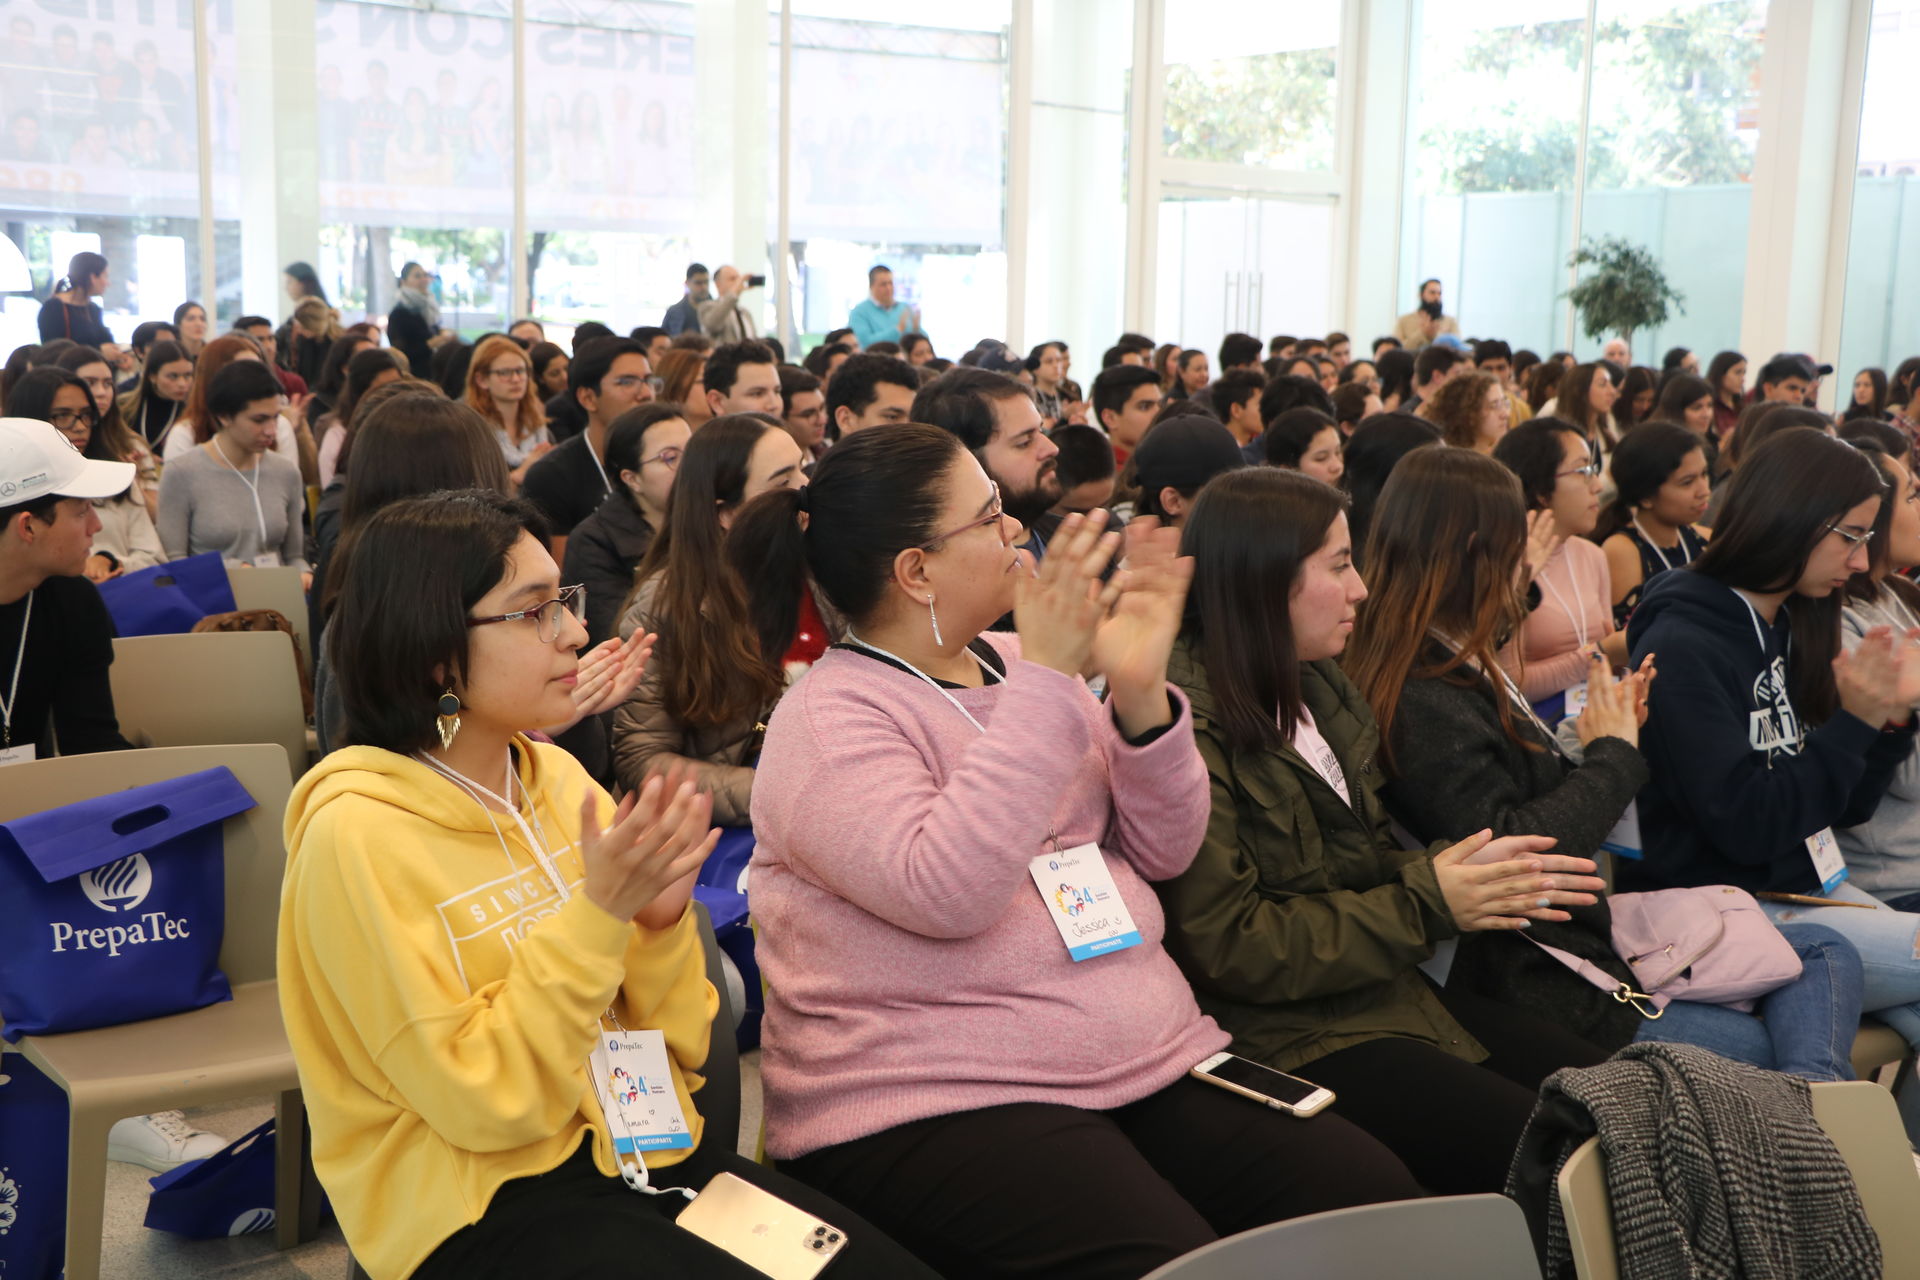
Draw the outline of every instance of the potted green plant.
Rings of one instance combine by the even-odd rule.
[[[1616,334],[1630,343],[1634,331],[1665,323],[1672,309],[1684,306],[1684,295],[1671,287],[1660,264],[1649,251],[1617,237],[1586,238],[1569,259],[1569,266],[1584,270],[1578,282],[1563,295],[1574,303],[1588,337],[1598,339]]]

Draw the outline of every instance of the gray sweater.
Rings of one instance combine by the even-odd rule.
[[[303,540],[304,488],[299,466],[269,452],[258,457],[254,472],[236,472],[198,447],[166,465],[160,486],[158,531],[169,560],[214,551],[230,562],[255,562],[262,552],[278,554],[280,564],[306,569]]]
[[[1835,835],[1845,857],[1852,885],[1885,900],[1920,891],[1920,752],[1909,752],[1868,821],[1856,826],[1836,829]],[[1897,635],[1915,624],[1910,611],[1906,613],[1884,593],[1880,603],[1850,602],[1843,613],[1842,642],[1850,653],[1869,628],[1882,625],[1893,627]]]

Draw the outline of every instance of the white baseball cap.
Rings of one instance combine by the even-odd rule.
[[[0,418],[0,506],[15,506],[51,496],[93,499],[112,497],[126,491],[134,479],[134,464],[85,458],[51,423],[28,418]]]

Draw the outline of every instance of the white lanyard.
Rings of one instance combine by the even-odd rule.
[[[1536,580],[1551,593],[1555,601],[1567,616],[1578,637],[1582,651],[1589,649],[1589,628],[1583,609],[1576,611],[1568,602],[1544,571]],[[1585,603],[1577,570],[1572,556],[1563,546],[1559,554],[1564,557],[1575,600]]]
[[[531,793],[526,793],[529,811],[533,819],[533,830],[521,816],[516,805],[511,799],[502,797],[425,753],[416,753],[416,758],[463,790],[482,808],[511,866],[513,859],[504,837],[483,797],[504,808],[519,828],[539,867],[553,885],[563,903],[571,899],[571,891],[555,867],[544,840],[544,834]],[[507,754],[508,774],[508,791],[512,792],[517,782],[510,748]],[[534,828],[540,831],[537,839]]]
[[[1665,570],[1673,570],[1676,566],[1668,558],[1664,550],[1659,547],[1640,524],[1636,514],[1630,516],[1630,520],[1647,547],[1653,551]],[[1678,549],[1682,558],[1680,562],[1683,566],[1690,563],[1691,558],[1683,532],[1680,536]]]
[[[1512,703],[1521,710],[1557,753],[1571,759],[1565,747],[1539,717],[1508,673],[1496,662],[1493,668],[1498,674]],[[1430,635],[1458,654],[1460,649],[1458,644],[1436,631],[1429,631]],[[1462,655],[1465,662],[1476,670],[1481,670],[1479,663],[1470,656]]]
[[[932,687],[944,697],[982,734],[988,732],[954,695],[932,678],[909,663],[895,655],[860,639],[849,631],[848,641],[861,648],[892,661]],[[969,648],[967,652],[981,668],[989,683],[998,683],[1003,678]]]
[[[11,748],[11,721],[14,709],[17,704],[17,691],[27,642],[34,596],[34,591],[30,590],[27,596],[13,671],[7,697],[4,703],[0,703],[0,748]]]
[[[259,462],[257,458],[254,468],[249,472],[242,472],[229,461],[216,438],[212,443],[214,452],[224,466],[246,485],[251,495],[255,507],[260,535],[260,551],[266,551],[269,538],[263,509],[258,492],[258,474]]]
[[[1756,608],[1746,596],[1736,589],[1729,588],[1747,608],[1762,652],[1763,659],[1771,657],[1771,649],[1767,634]]]
[[[611,494],[614,490],[604,466],[594,448],[590,437],[583,433],[582,442],[589,457],[593,462],[601,478],[606,493]]]
[[[1883,585],[1878,588],[1879,593],[1885,597],[1885,603],[1892,610],[1897,610],[1903,631],[1920,628],[1920,621],[1892,590]]]

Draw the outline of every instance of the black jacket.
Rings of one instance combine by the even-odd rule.
[[[597,510],[610,497],[619,496],[610,491],[608,478],[592,453],[588,437],[582,433],[562,442],[528,468],[521,485],[521,496],[535,505],[546,519],[550,536],[570,537],[576,526]]]
[[[1818,892],[1819,880],[1803,840],[1825,828],[1857,825],[1869,818],[1913,745],[1914,723],[1886,733],[1842,710],[1809,733],[1789,699],[1788,602],[1767,629],[1731,588],[1690,568],[1665,573],[1650,585],[1628,628],[1633,663],[1655,652],[1659,669],[1640,743],[1652,775],[1639,804],[1645,859],[1621,866],[1619,887],[1645,889],[1726,882],[1750,890]]]
[[[590,647],[616,635],[622,605],[634,585],[634,572],[656,533],[623,491],[608,495],[599,508],[573,528],[566,543],[564,573],[566,581],[587,586],[587,623]]]
[[[40,758],[130,748],[118,727],[108,673],[113,659],[114,625],[95,585],[83,577],[48,577],[31,594],[31,617],[28,595],[0,607],[0,651],[5,663],[0,680],[8,680],[17,654],[20,678],[11,708],[10,739],[13,745],[35,744]]]
[[[1588,745],[1582,765],[1571,764],[1522,713],[1515,711],[1516,729],[1537,751],[1515,742],[1500,726],[1494,686],[1476,673],[1466,672],[1470,685],[1439,678],[1408,680],[1396,709],[1392,741],[1395,766],[1382,793],[1389,812],[1419,841],[1452,843],[1487,828],[1497,836],[1532,834],[1557,838],[1556,853],[1591,858],[1649,777],[1645,760],[1622,738],[1600,737]],[[1633,1040],[1641,1017],[1540,950],[1529,938],[1589,960],[1624,982],[1632,976],[1611,948],[1611,914],[1604,899],[1593,906],[1571,908],[1569,922],[1535,922],[1526,933],[1476,932],[1462,936],[1447,983],[1539,1016],[1611,1051]]]
[[[438,330],[431,327],[420,313],[403,302],[397,302],[389,313],[387,332],[389,345],[403,354],[408,360],[412,377],[432,380],[430,340]]]

